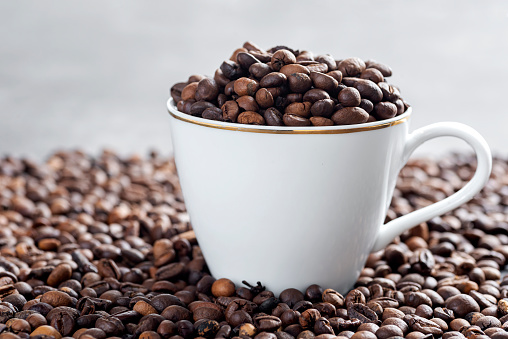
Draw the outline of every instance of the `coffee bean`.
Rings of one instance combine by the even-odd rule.
[[[236,99],[236,103],[237,102],[239,107],[246,111],[252,111],[256,112],[259,111],[259,107],[254,98],[250,96],[243,96]],[[237,117],[237,120],[240,124],[240,120],[239,122]]]
[[[346,107],[342,109],[335,112],[331,117],[331,119],[335,124],[340,125],[359,124],[367,121],[369,114],[362,109],[358,107]]]
[[[384,82],[382,82],[378,84],[378,85],[382,91],[383,95],[383,100],[387,101],[394,102],[400,99],[400,94],[399,90],[395,87]]]
[[[256,79],[261,79],[267,75],[272,71],[270,67],[267,64],[263,63],[253,63],[249,68],[249,73],[253,75]]]
[[[312,62],[307,64],[306,65],[307,69],[311,72],[327,73],[329,71],[328,66],[326,63]]]
[[[259,60],[251,54],[246,52],[241,52],[236,55],[236,62],[243,68],[247,70],[251,67],[250,66],[256,63],[261,63],[261,61]]]
[[[383,75],[378,69],[372,68],[367,68],[361,73],[360,78],[370,80],[374,82],[375,83],[379,83],[384,81],[384,79]]]
[[[331,99],[330,98],[329,94],[325,91],[321,89],[318,89],[314,88],[316,89],[311,89],[306,92],[305,93],[302,98],[304,102],[305,101],[312,103],[312,104],[320,100],[329,99]]]
[[[47,325],[44,325],[37,328],[31,333],[30,332],[30,337],[43,336],[49,337],[53,337],[56,339],[60,339],[63,337],[62,336],[56,329],[52,327]]]
[[[365,305],[360,303],[353,303],[352,305],[348,306],[348,317],[351,319],[356,319],[360,320],[361,323],[376,323],[378,320],[378,315],[371,309]]]
[[[333,100],[329,99],[323,99],[321,100],[316,101],[312,104],[310,112],[313,116],[320,117],[329,118],[333,114],[334,104]]]
[[[211,291],[214,296],[217,297],[223,296],[226,297],[232,296],[236,291],[236,287],[234,283],[230,280],[226,278],[222,278],[217,280],[212,284]]]
[[[71,297],[65,293],[60,291],[50,291],[45,293],[44,293],[41,298],[40,297],[41,302],[46,303],[54,307],[61,306],[71,306],[73,303]]]
[[[338,96],[339,103],[344,107],[355,107],[360,105],[361,101],[361,99],[360,92],[356,89],[352,87],[348,87],[340,92]]]
[[[304,66],[299,64],[289,64],[284,66],[280,69],[280,73],[282,73],[287,77],[288,77],[292,74],[297,73],[303,73],[307,75],[310,75],[310,73],[307,67]]]
[[[369,80],[357,78],[349,78],[345,77],[347,78],[343,78],[343,83],[348,86],[351,86],[355,88],[360,92],[361,98],[367,99],[374,103],[380,102],[383,98],[383,94],[381,90],[378,85],[373,82]]]
[[[383,322],[381,326],[392,325],[399,327],[404,334],[408,332],[409,328],[407,324],[403,319],[404,318],[393,317],[391,318],[386,318]]]
[[[173,85],[170,90],[170,93],[174,101],[177,102],[181,100],[181,94],[184,87],[188,84],[184,82],[180,82]]]
[[[310,117],[311,103],[309,102],[295,102],[290,104],[286,107],[285,112],[287,114],[297,115],[306,118]]]
[[[240,96],[248,95],[250,96],[254,96],[259,88],[259,83],[255,80],[244,77],[237,79],[234,83],[234,91]]]
[[[403,337],[404,335],[401,329],[398,327],[394,325],[385,325],[381,327],[376,331],[375,335],[380,339],[385,339],[393,337]]]
[[[289,75],[287,79],[288,79],[289,87],[292,92],[300,93],[304,93],[310,89],[312,85],[312,81],[310,77],[306,74],[304,73],[294,73],[290,75]]]
[[[295,127],[302,126],[310,126],[310,120],[306,118],[299,115],[287,113],[283,115],[283,121],[285,125],[290,126],[297,126]]]
[[[199,101],[201,100],[212,101],[216,99],[219,93],[219,88],[215,80],[207,78],[203,78],[205,79],[200,80],[197,87],[195,95],[195,99]]]
[[[311,72],[310,75],[311,81],[312,79],[313,84],[316,88],[331,92],[335,91],[338,87],[339,81],[331,75],[318,72]],[[341,75],[337,75],[335,72],[336,77],[340,77],[341,79]],[[334,71],[337,72],[339,71]]]
[[[295,55],[291,52],[287,50],[283,49],[276,51],[271,58],[271,63],[272,67],[275,71],[279,71],[283,66],[296,63],[296,59]]]
[[[408,324],[411,330],[420,332],[424,334],[430,334],[434,336],[442,336],[443,331],[439,325],[432,321],[415,315],[406,315],[404,319]]]
[[[222,117],[224,121],[228,121],[235,122],[237,121],[237,118],[240,112],[240,110],[237,102],[233,100],[229,100],[221,107],[222,113]]]
[[[314,117],[310,117],[309,119],[313,126],[332,126],[334,125],[333,121],[327,118],[319,116],[312,116]]]
[[[226,60],[221,64],[220,69],[224,76],[230,80],[235,80],[239,78],[244,75],[244,72],[236,62],[230,60]]]
[[[478,304],[471,296],[464,294],[459,294],[446,299],[446,308],[452,310],[457,317],[464,317],[467,313],[472,312],[479,312],[480,308]]]
[[[266,122],[267,125],[274,126],[282,126],[284,125],[282,117],[283,117],[282,113],[281,113],[276,109],[272,107],[269,107],[264,113],[264,118]]]
[[[367,60],[365,63],[367,68],[373,68],[379,70],[384,77],[388,77],[392,75],[392,71],[389,67],[374,60]]]
[[[202,116],[205,119],[220,121],[223,121],[223,113],[221,109],[217,107],[210,107],[212,108],[207,108],[203,111]]]
[[[255,97],[256,101],[261,108],[269,108],[273,106],[275,102],[273,97],[271,93],[265,88],[261,88],[256,92]]]
[[[358,76],[365,70],[366,66],[364,61],[358,58],[346,58],[338,63],[337,68],[344,76],[349,77],[354,76],[354,77]]]
[[[186,86],[183,89],[181,93],[181,99],[184,101],[195,99],[195,96],[198,85],[198,83],[191,83]]]
[[[260,125],[264,125],[265,123],[263,116],[253,111],[247,111],[240,113],[237,119],[238,123],[245,124]]]

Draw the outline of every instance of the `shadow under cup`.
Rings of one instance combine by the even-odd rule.
[[[168,105],[175,159],[188,212],[199,243],[211,272],[216,278],[227,277],[240,286],[243,279],[251,283],[259,281],[276,294],[290,286],[302,290],[315,283],[344,293],[353,286],[373,246],[388,209],[398,173],[403,165],[402,156],[411,110],[392,119],[359,125],[320,127],[291,127],[255,126],[213,121],[191,116],[178,111],[170,98]]]

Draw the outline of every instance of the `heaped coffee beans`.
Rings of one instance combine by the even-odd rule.
[[[193,75],[185,82],[181,82],[172,86],[170,93],[178,109],[182,112],[206,119],[245,124],[279,126],[325,126],[358,124],[389,119],[404,113],[409,106],[400,95],[400,90],[385,80],[393,74],[391,68],[374,60],[365,61],[356,57],[337,60],[329,54],[315,55],[311,52],[295,50],[285,46],[278,46],[265,51],[251,42],[246,42],[243,47],[236,50],[228,60],[224,61],[216,71],[213,79],[198,75]],[[308,115],[286,111],[290,104],[309,102],[314,105],[317,101],[321,102],[311,109]],[[286,113],[279,117],[275,112]],[[221,116],[219,109],[223,112]]]
[[[185,211],[174,163],[154,153],[148,158],[133,156],[126,159],[108,151],[96,158],[77,152],[58,152],[42,164],[14,157],[0,158],[0,338],[107,338],[247,338],[413,338],[505,338],[508,327],[508,277],[502,277],[508,255],[508,160],[494,159],[492,179],[474,199],[446,215],[435,218],[404,233],[385,249],[370,255],[353,289],[344,295],[327,286],[312,285],[302,292],[289,286],[277,296],[259,283],[240,286],[226,277],[211,277]],[[437,161],[411,160],[401,171],[387,217],[390,220],[444,198],[462,187],[474,173],[475,163],[473,156],[456,155]],[[285,121],[296,126],[328,126],[338,119],[363,119],[367,110],[361,106],[343,106],[340,115],[329,110],[330,100],[313,93],[284,111],[269,106],[264,112],[239,111],[236,101],[228,100],[223,104],[222,116],[280,126]],[[362,63],[352,60],[340,66],[350,72],[360,72]],[[239,67],[246,68],[253,59],[245,56]],[[382,68],[370,73],[385,76],[389,69]],[[319,58],[330,68],[329,59]],[[243,91],[254,83],[246,81]],[[281,70],[296,63],[282,65]]]

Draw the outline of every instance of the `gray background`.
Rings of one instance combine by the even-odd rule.
[[[320,53],[330,53],[337,58],[356,56],[375,59],[390,65],[394,71],[391,81],[400,87],[403,95],[413,106],[412,129],[437,121],[459,121],[472,126],[485,136],[495,154],[506,155],[508,116],[506,101],[508,94],[508,1],[502,1],[339,1],[177,1],[24,1],[0,1],[0,156],[10,154],[42,159],[55,149],[79,148],[94,154],[107,147],[125,154],[156,149],[168,155],[172,152],[168,118],[165,106],[170,86],[194,73],[211,74],[233,50],[249,39],[266,48],[279,44]],[[446,138],[426,144],[418,154],[432,155],[468,149],[464,143]]]

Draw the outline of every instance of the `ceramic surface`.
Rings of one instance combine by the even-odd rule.
[[[286,288],[293,287],[303,290],[309,285],[315,283],[344,292],[353,286],[370,252],[381,249],[402,232],[435,216],[445,213],[472,198],[486,184],[491,168],[491,155],[485,140],[470,127],[456,123],[437,123],[408,134],[409,111],[390,120],[360,125],[300,128],[244,125],[206,120],[178,112],[170,98],[168,102],[175,159],[187,208],[200,245],[212,274],[216,277],[228,277],[240,286],[242,279],[252,283],[260,281],[276,294]],[[446,199],[383,225],[398,174],[415,148],[425,141],[440,136],[454,136],[463,139],[472,146],[478,156],[478,168],[474,177],[463,189]]]

